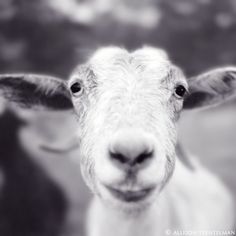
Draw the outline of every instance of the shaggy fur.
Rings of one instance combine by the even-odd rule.
[[[230,230],[234,221],[232,197],[222,183],[193,158],[189,158],[177,145],[177,122],[183,108],[193,108],[214,105],[226,99],[234,97],[236,76],[234,67],[217,69],[196,77],[186,79],[181,69],[172,64],[164,50],[147,47],[131,52],[115,47],[109,47],[98,50],[87,63],[76,68],[67,83],[68,91],[64,82],[54,79],[46,78],[46,83],[43,82],[43,76],[39,76],[38,83],[34,75],[21,78],[24,85],[33,84],[40,89],[33,100],[42,100],[45,107],[58,110],[63,109],[69,111],[70,116],[76,113],[77,121],[77,141],[80,147],[80,156],[73,158],[81,167],[84,180],[95,195],[88,214],[88,223],[87,228],[89,236],[164,236],[166,230]],[[132,154],[137,152],[142,144],[152,150],[150,162],[133,171],[127,171],[123,165],[117,166],[111,158],[111,146],[118,141]],[[7,99],[14,97],[15,85],[15,80],[3,75],[0,79],[0,92]],[[60,107],[50,94],[56,94],[63,101],[67,101],[65,106]],[[141,200],[133,200],[124,196],[145,194]],[[176,89],[180,86],[186,89],[185,95],[181,96],[177,94]],[[17,95],[24,96],[24,87],[17,86]],[[69,88],[74,85],[78,86],[78,91]],[[72,99],[68,101],[69,89]]]

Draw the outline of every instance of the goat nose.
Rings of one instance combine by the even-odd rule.
[[[154,154],[154,149],[152,144],[150,140],[143,135],[138,135],[140,136],[134,135],[129,135],[125,134],[127,135],[118,135],[111,143],[109,150],[109,154],[110,158],[114,164],[120,168],[125,169],[129,169],[138,167],[139,168],[144,168],[150,161],[153,158]]]

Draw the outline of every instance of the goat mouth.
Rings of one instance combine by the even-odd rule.
[[[127,202],[136,202],[144,200],[152,191],[154,188],[155,187],[146,188],[141,190],[135,191],[127,190],[125,191],[121,190],[108,186],[106,186],[106,187],[112,195],[122,201]]]

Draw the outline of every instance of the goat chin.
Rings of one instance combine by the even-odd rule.
[[[122,204],[118,207],[117,201],[112,202],[106,202],[95,196],[88,211],[87,222],[87,230],[88,236],[128,236],[132,235],[139,236],[162,236],[167,234],[176,230],[190,230],[195,232],[195,235],[200,235],[199,231],[232,230],[234,222],[233,201],[230,194],[221,181],[214,176],[199,163],[195,162],[195,171],[191,170],[177,160],[175,171],[172,178],[159,195],[155,198],[151,204],[145,205],[140,201],[140,205],[131,203],[130,207],[126,206],[130,203]]]

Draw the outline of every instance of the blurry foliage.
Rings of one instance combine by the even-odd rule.
[[[54,74],[60,76],[67,76],[75,64],[83,62],[98,46],[116,44],[132,49],[147,44],[163,47],[168,51],[175,63],[183,67],[187,74],[191,75],[217,65],[236,64],[236,52],[235,48],[236,36],[236,0],[152,0],[145,1],[123,0],[65,0],[0,0],[0,72],[29,71]]]

